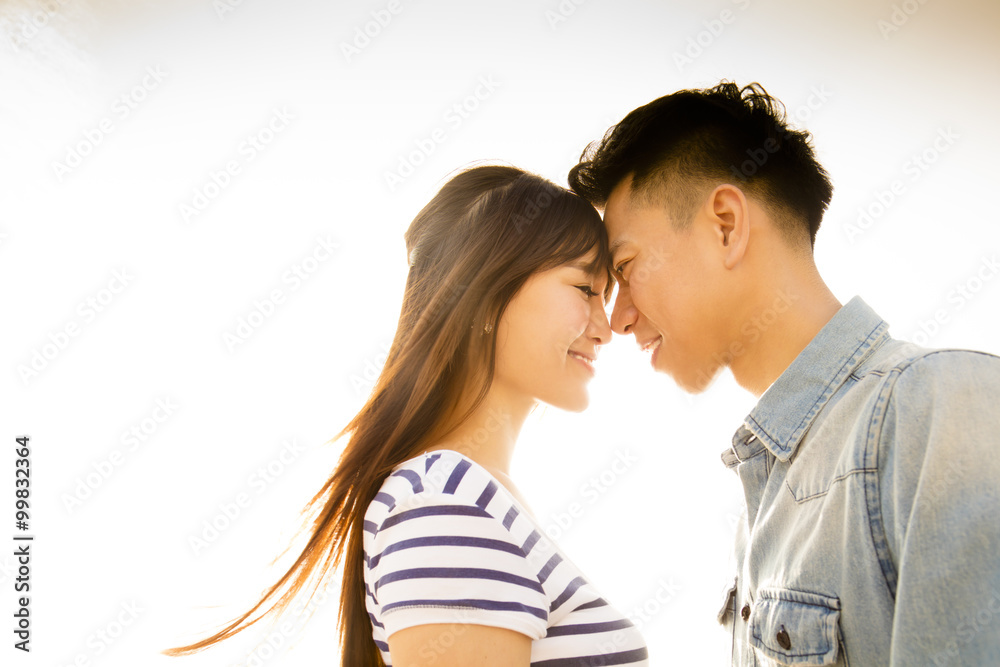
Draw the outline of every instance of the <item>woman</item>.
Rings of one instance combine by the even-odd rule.
[[[310,539],[297,561],[251,610],[212,637],[165,653],[177,655],[199,650],[243,630],[261,617],[250,617],[267,603],[266,613],[283,609],[306,584],[314,588],[334,566],[344,566],[339,616],[344,667],[434,665],[647,665],[645,644],[632,624],[608,604],[545,536],[508,474],[514,444],[524,420],[538,401],[576,412],[587,406],[586,383],[591,379],[597,351],[612,336],[604,307],[611,288],[607,240],[600,217],[587,202],[545,180],[512,167],[482,165],[454,176],[413,220],[405,236],[410,266],[399,324],[383,370],[368,402],[341,434],[352,434],[335,472],[307,508],[315,511]]]

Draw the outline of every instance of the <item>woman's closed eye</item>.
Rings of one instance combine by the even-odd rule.
[[[590,285],[579,285],[575,286],[586,294],[588,298],[600,295],[599,293],[594,291]]]

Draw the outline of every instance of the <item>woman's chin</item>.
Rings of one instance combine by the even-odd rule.
[[[584,390],[578,394],[563,396],[551,401],[543,401],[549,405],[564,411],[578,413],[584,411],[589,406],[590,398],[588,391]]]

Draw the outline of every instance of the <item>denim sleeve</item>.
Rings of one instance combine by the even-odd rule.
[[[878,437],[878,498],[868,506],[882,517],[871,517],[876,547],[882,546],[883,567],[890,590],[896,588],[890,665],[1000,665],[1000,405],[1000,358],[983,353],[960,351],[934,351],[898,370],[894,384],[886,384],[884,420]]]

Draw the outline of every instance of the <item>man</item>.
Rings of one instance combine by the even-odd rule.
[[[747,508],[736,542],[737,577],[718,618],[733,635],[733,664],[872,665],[1000,665],[1000,381],[1000,358],[982,352],[926,349],[889,337],[886,323],[858,296],[842,306],[824,283],[812,259],[816,233],[833,191],[826,173],[816,160],[807,134],[789,129],[778,104],[757,83],[743,88],[724,82],[709,90],[682,90],[633,111],[588,149],[568,176],[571,188],[604,212],[619,290],[611,320],[614,332],[634,335],[641,348],[652,351],[652,365],[690,392],[702,392],[725,366],[759,401],[735,434],[722,460],[741,479]]]

